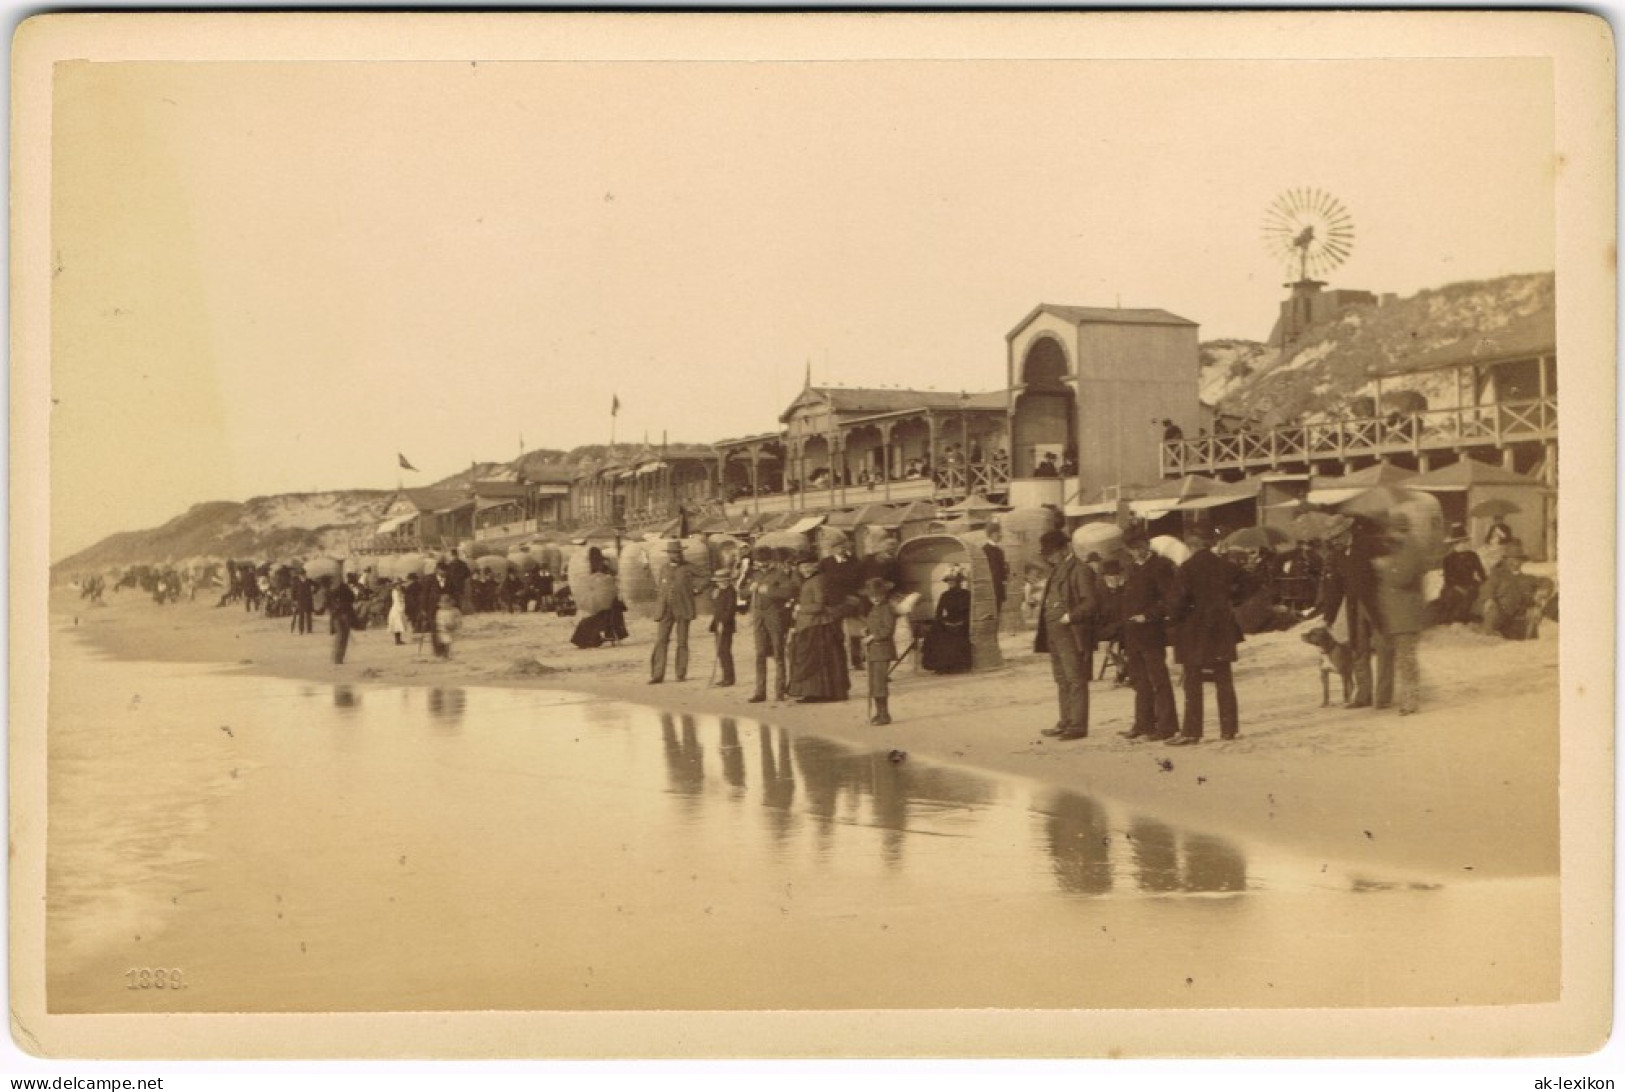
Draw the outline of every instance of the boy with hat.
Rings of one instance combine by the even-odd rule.
[[[889,707],[889,670],[897,655],[895,636],[897,614],[890,601],[889,594],[893,587],[892,582],[880,577],[871,577],[864,582],[863,591],[871,605],[864,622],[864,633],[861,639],[867,662],[869,695],[873,711],[869,724],[878,726],[890,724]]]
[[[708,628],[715,638],[715,662],[720,673],[720,679],[713,684],[719,687],[732,687],[735,683],[735,671],[732,653],[732,642],[735,631],[738,599],[730,572],[725,568],[716,570],[712,577],[712,618]]]

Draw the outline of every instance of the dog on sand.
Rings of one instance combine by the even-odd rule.
[[[1348,646],[1335,640],[1326,626],[1318,626],[1301,635],[1302,640],[1320,651],[1319,668],[1323,695],[1322,708],[1330,705],[1330,679],[1334,673],[1341,679],[1343,700],[1346,704],[1351,698],[1353,689],[1352,656]]]

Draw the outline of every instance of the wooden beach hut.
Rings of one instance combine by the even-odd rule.
[[[938,599],[949,586],[943,578],[956,566],[968,575],[966,586],[971,596],[970,630],[973,671],[991,670],[1003,665],[997,637],[997,623],[991,573],[981,544],[956,535],[922,535],[903,541],[898,552],[898,561],[902,574],[902,586],[896,591],[900,596],[918,592],[919,598],[906,622],[920,627],[928,626],[934,616]]]

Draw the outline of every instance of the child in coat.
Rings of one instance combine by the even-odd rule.
[[[874,711],[870,721],[871,726],[891,724],[889,712],[889,670],[897,654],[895,639],[897,614],[890,601],[891,582],[879,577],[873,577],[864,582],[863,591],[871,605],[866,617],[862,642],[865,649],[868,672],[869,694]]]

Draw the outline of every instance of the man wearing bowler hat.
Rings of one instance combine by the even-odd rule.
[[[1166,659],[1166,624],[1168,608],[1176,590],[1177,574],[1172,561],[1151,551],[1147,534],[1136,528],[1125,533],[1124,545],[1132,556],[1119,602],[1125,668],[1135,691],[1135,714],[1131,730],[1122,734],[1131,739],[1168,739],[1175,735],[1177,728],[1175,705]]]
[[[690,623],[696,615],[696,598],[704,586],[700,573],[684,561],[682,542],[674,539],[667,542],[667,560],[655,575],[655,587],[657,632],[651,657],[651,684],[658,684],[664,681],[668,650],[674,628],[677,636],[675,669],[677,682],[684,681],[687,674],[689,655],[688,643]]]
[[[1170,746],[1200,744],[1203,734],[1203,687],[1205,674],[1215,682],[1221,739],[1234,739],[1239,733],[1239,712],[1231,665],[1237,658],[1237,645],[1242,635],[1232,607],[1243,591],[1244,579],[1241,569],[1212,552],[1213,534],[1205,529],[1194,529],[1186,535],[1186,545],[1194,552],[1179,568],[1169,614],[1170,620],[1181,625],[1175,658],[1184,668],[1184,715],[1180,733],[1166,741]]]

